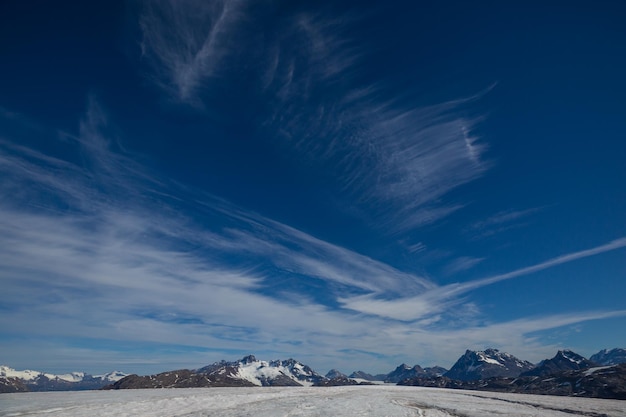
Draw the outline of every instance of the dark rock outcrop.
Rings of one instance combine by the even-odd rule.
[[[245,380],[231,378],[227,375],[209,375],[205,373],[198,373],[184,369],[182,370],[171,371],[149,376],[130,375],[102,389],[111,390],[128,389],[163,388],[181,388],[204,387],[235,387],[256,386],[253,383]]]
[[[345,376],[339,376],[327,379],[325,379],[314,384],[314,386],[322,386],[326,387],[333,386],[340,386],[357,385],[361,385],[353,379],[351,379],[344,375]]]
[[[388,374],[384,380],[384,382],[389,383],[396,383],[405,379],[410,378],[421,376],[428,376],[424,369],[417,365],[411,367],[405,364],[401,364],[393,371]]]
[[[28,387],[18,378],[10,377],[0,377],[0,393],[28,392],[29,391]]]

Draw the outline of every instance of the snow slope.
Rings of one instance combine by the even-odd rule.
[[[44,376],[50,379],[54,379],[58,377],[65,376],[65,377],[70,376],[70,380],[74,378],[70,375],[72,374],[62,375],[47,374],[39,371],[25,370],[19,371],[4,365],[0,366],[0,376],[5,377],[11,377],[18,378],[24,381],[32,381],[43,375]]]
[[[187,417],[212,416],[237,417],[253,415],[257,417],[282,416],[421,416],[429,417],[446,416],[486,417],[507,415],[528,416],[572,417],[579,415],[595,416],[626,417],[626,405],[625,401],[564,397],[540,396],[394,386],[352,386],[331,388],[307,387],[210,388],[108,391],[54,392],[8,394],[0,395],[0,417],[34,416],[63,417],[91,416],[96,417],[116,416]]]

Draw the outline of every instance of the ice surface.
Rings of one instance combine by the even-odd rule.
[[[0,416],[95,417],[117,416],[186,417],[215,416],[235,417],[250,416],[260,417],[279,416],[422,416],[428,417],[445,416],[487,417],[492,416],[550,416],[571,417],[579,415],[597,416],[602,415],[613,417],[626,416],[626,405],[625,401],[467,391],[416,387],[386,386],[348,386],[344,387],[273,387],[166,389],[108,391],[56,392],[0,394]]]

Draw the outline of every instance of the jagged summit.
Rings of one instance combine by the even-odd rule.
[[[459,358],[452,368],[444,374],[446,377],[463,381],[476,380],[494,377],[515,377],[526,371],[534,368],[533,364],[527,361],[521,360],[510,354],[505,352],[501,352],[497,349],[490,348],[483,351],[478,351],[466,350],[465,354]]]
[[[397,383],[403,380],[408,378],[412,378],[418,376],[425,376],[426,373],[422,367],[418,365],[411,367],[408,365],[403,363],[397,367],[394,371],[390,372],[384,380],[384,382],[389,383]]]
[[[563,350],[559,350],[553,358],[541,361],[536,368],[523,373],[524,376],[543,376],[565,371],[577,370],[589,368],[598,365],[594,362],[568,349]]]
[[[255,356],[253,355],[249,355],[244,357],[238,362],[244,363],[242,364],[247,364],[255,362],[257,362],[257,360]]]

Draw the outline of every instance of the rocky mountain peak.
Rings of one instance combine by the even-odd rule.
[[[463,381],[478,380],[493,377],[516,377],[521,373],[531,369],[535,366],[527,361],[521,360],[510,354],[505,352],[500,352],[498,349],[490,348],[483,351],[478,351],[466,350],[465,354],[459,358],[452,368],[444,374],[446,377]]]
[[[525,376],[545,376],[560,372],[567,371],[584,369],[592,367],[597,364],[574,352],[568,349],[559,350],[553,358],[541,361],[537,367],[522,374]]]
[[[240,362],[244,364],[248,364],[253,363],[258,361],[254,355],[247,355],[240,360]]]

